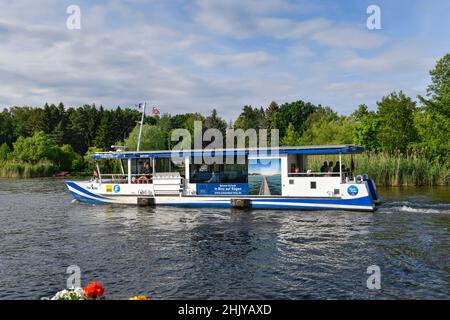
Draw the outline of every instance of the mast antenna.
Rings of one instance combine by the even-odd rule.
[[[140,123],[140,127],[138,139],[137,146],[137,151],[140,151],[140,145],[142,132],[142,128],[144,123],[145,114],[146,106],[146,102],[144,102],[143,108],[142,115]]]

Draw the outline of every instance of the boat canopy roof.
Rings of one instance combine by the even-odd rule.
[[[193,156],[219,156],[242,155],[269,156],[279,154],[301,154],[310,155],[333,154],[352,154],[364,152],[364,148],[351,144],[347,144],[345,145],[328,145],[306,146],[291,146],[260,148],[240,148],[218,149],[205,149],[201,150],[197,149],[173,150],[143,151],[120,151],[100,152],[90,155],[91,158],[96,159],[115,159],[134,158],[167,157],[176,156],[180,157]]]

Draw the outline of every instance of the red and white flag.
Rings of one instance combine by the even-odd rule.
[[[160,110],[155,107],[153,107],[151,112],[151,116],[156,116],[160,114]]]

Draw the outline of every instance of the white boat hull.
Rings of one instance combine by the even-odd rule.
[[[150,185],[146,186],[142,185],[128,185],[129,188],[134,188],[134,191],[128,189],[128,194],[120,193],[123,191],[115,192],[104,192],[109,185],[103,186],[94,184],[90,182],[79,182],[67,181],[66,184],[73,197],[82,202],[102,204],[119,204],[138,205],[140,198],[151,198],[153,204],[158,205],[187,206],[194,207],[221,207],[228,208],[232,207],[231,199],[248,199],[251,203],[251,208],[260,209],[292,209],[315,210],[342,210],[375,211],[375,204],[370,195],[362,193],[359,197],[345,199],[340,197],[296,197],[274,196],[188,196],[182,195],[172,196],[168,195],[160,196],[153,196],[150,190]],[[148,187],[148,191],[144,190]]]

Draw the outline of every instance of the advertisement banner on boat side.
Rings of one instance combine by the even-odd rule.
[[[234,184],[227,183],[223,184],[219,183],[203,183],[201,184],[197,184],[196,187],[197,195],[248,195],[249,191],[248,183],[232,183]]]

